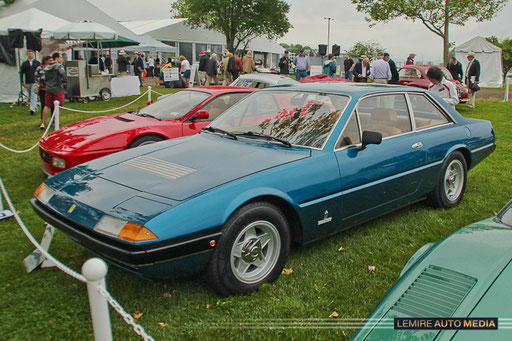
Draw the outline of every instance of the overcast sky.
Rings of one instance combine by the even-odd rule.
[[[327,43],[327,21],[324,17],[332,17],[331,26],[330,44],[338,43],[343,50],[349,49],[355,42],[372,40],[379,43],[397,60],[405,59],[409,52],[416,52],[416,61],[430,61],[437,63],[442,62],[442,39],[430,31],[422,23],[396,19],[386,24],[378,24],[370,29],[362,13],[358,13],[349,0],[324,0],[320,1],[304,0],[286,1],[291,4],[289,19],[294,28],[289,31],[279,42],[309,45],[316,48],[318,44]],[[141,1],[129,0],[88,0],[119,21],[132,20],[160,19],[169,17],[171,0],[145,0]],[[473,21],[468,22],[465,27],[456,26],[452,25],[450,40],[460,45],[478,35],[485,37],[494,35],[501,39],[512,36],[512,4],[509,3],[492,21],[477,23]]]

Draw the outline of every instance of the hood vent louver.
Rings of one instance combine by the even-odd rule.
[[[397,301],[391,309],[399,313],[411,317],[451,317],[477,282],[477,279],[451,270],[436,266],[427,266],[422,272]]]
[[[174,163],[166,161],[144,156],[140,156],[126,161],[120,164],[151,173],[166,178],[174,180],[191,173],[197,171],[194,169]]]
[[[132,122],[135,120],[125,118],[120,116],[115,116],[115,119],[125,122]]]

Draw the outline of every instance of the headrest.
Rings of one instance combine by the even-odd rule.
[[[375,108],[372,114],[372,120],[379,121],[389,121],[396,122],[397,120],[397,114],[396,110],[388,108]]]

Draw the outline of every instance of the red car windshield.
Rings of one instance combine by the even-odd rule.
[[[165,97],[150,105],[135,112],[136,115],[152,117],[161,120],[178,120],[180,119],[205,100],[211,96],[211,94],[206,92],[193,90],[183,90]]]

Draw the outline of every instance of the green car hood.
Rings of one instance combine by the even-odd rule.
[[[422,330],[393,330],[393,317],[461,317],[474,316],[477,311],[492,312],[490,317],[512,317],[512,300],[504,286],[494,285],[501,283],[498,279],[508,266],[512,257],[512,229],[502,224],[494,217],[464,227],[436,244],[421,257],[399,280],[387,295],[367,318],[368,322],[354,335],[353,340],[422,340],[449,339],[454,336],[455,331]],[[491,300],[493,291],[500,291],[500,305],[494,305]],[[507,296],[510,304],[504,304]]]

